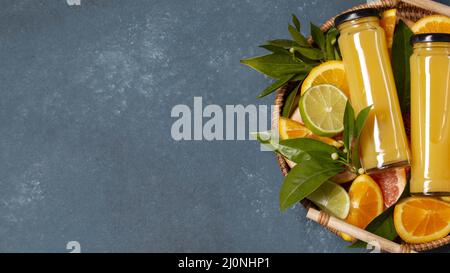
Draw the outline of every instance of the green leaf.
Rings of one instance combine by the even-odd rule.
[[[406,113],[410,111],[409,107],[410,103],[410,57],[413,51],[410,42],[413,33],[404,22],[400,20],[396,27],[394,34],[393,40],[392,51],[392,64],[393,70],[397,91],[402,113]]]
[[[292,56],[287,54],[283,54],[273,53],[273,54],[250,58],[241,60],[241,64],[242,63],[270,77],[277,79],[285,79],[286,75],[299,74],[303,74],[309,72],[311,68],[309,65],[302,63],[297,62],[293,60]]]
[[[275,137],[270,133],[266,132],[260,132],[255,134],[256,139],[269,148],[275,152],[294,162],[298,164],[302,163],[304,160],[308,160],[312,158],[325,162],[330,162],[340,164],[339,162],[336,162],[331,159],[331,154],[339,151],[336,147],[329,145],[318,140],[306,138],[300,138],[284,140],[280,140]]]
[[[362,131],[364,127],[366,121],[371,109],[372,109],[372,105],[365,108],[358,113],[355,124],[355,138],[359,138]]]
[[[294,76],[291,81],[303,81],[301,80],[305,79],[309,72],[305,72],[307,73],[296,74],[298,75]]]
[[[284,210],[302,200],[313,192],[318,188],[326,181],[343,170],[342,166],[328,162],[323,162],[312,159],[304,160],[304,161],[293,168],[286,177],[280,189],[280,209]]]
[[[329,60],[334,60],[335,58],[335,45],[337,41],[337,36],[339,35],[339,31],[335,28],[331,28],[326,34],[326,44],[325,42],[326,50],[326,59]]]
[[[301,85],[301,82],[300,82],[297,87],[293,89],[286,99],[284,107],[283,106],[282,116],[285,117],[289,118],[291,114],[293,111],[294,105],[296,105],[296,103],[295,103],[297,95]]]
[[[306,47],[310,47],[310,45],[307,40],[297,29],[290,25],[289,24],[288,29],[291,35],[294,40],[298,45]]]
[[[299,52],[301,55],[311,60],[322,60],[324,57],[322,51],[316,48],[297,47],[293,47],[295,51]]]
[[[299,31],[300,33],[301,26],[300,22],[296,15],[294,14],[292,14],[292,21],[298,32]]]
[[[351,105],[349,101],[347,101],[344,114],[344,122],[343,120],[344,126],[344,134],[343,132],[344,144],[345,148],[350,152],[351,144],[353,140],[354,134],[355,120],[353,107]]]
[[[265,49],[274,53],[285,54],[290,54],[289,51],[282,47],[277,46],[273,45],[262,45],[258,47],[260,47]]]
[[[335,45],[334,50],[334,59],[337,60],[342,60],[341,53],[340,55],[339,47],[336,47]]]
[[[273,40],[267,41],[267,44],[276,46],[281,47],[288,49],[295,46],[299,46],[298,45],[295,41],[284,39],[280,39],[276,40]]]
[[[339,152],[337,151],[339,150],[335,147],[322,142],[318,140],[306,138],[298,138],[294,139],[282,140],[276,145],[277,149],[277,152],[293,162],[300,164],[303,160],[313,158],[323,161],[328,162],[334,162],[331,158],[331,154]]]
[[[287,75],[283,77],[276,81],[261,92],[257,97],[257,98],[261,98],[264,97],[273,92],[279,88],[284,85],[292,79],[295,75]]]
[[[315,43],[324,51],[325,51],[325,36],[321,29],[317,26],[312,23],[310,25],[311,30],[311,35]]]
[[[360,142],[359,138],[355,138],[352,143],[351,146],[349,153],[351,157],[351,162],[355,169],[355,170],[359,170],[360,167],[361,169],[360,152]]]

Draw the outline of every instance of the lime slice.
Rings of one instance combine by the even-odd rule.
[[[350,205],[350,199],[348,194],[344,188],[332,182],[327,181],[321,185],[318,189],[308,196],[307,198],[320,208],[329,214],[341,219],[345,219],[349,213]]]
[[[343,92],[335,86],[326,84],[314,86],[308,89],[301,98],[299,102],[299,107],[302,119],[307,127],[309,129],[314,133],[321,136],[326,136],[330,137],[336,135],[344,130],[343,119],[347,98]]]

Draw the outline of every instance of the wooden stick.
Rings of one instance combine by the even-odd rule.
[[[341,220],[329,215],[322,211],[319,211],[313,208],[309,208],[306,217],[326,227],[331,228],[349,235],[362,241],[380,248],[382,250],[393,253],[417,253],[406,246],[398,244],[362,229],[355,226],[349,224]]]
[[[436,2],[429,0],[401,0],[402,2],[417,6],[422,8],[427,9],[436,13],[442,14],[450,17],[450,7],[444,4]]]

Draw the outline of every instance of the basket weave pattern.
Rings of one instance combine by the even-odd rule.
[[[382,11],[392,8],[396,8],[399,17],[406,22],[414,22],[425,16],[433,14],[431,11],[421,8],[396,0],[380,0],[382,1],[373,2],[356,6],[349,9],[343,12],[365,8],[376,8]],[[274,108],[272,115],[272,130],[278,130],[278,122],[284,102],[285,95],[295,87],[291,84],[287,84],[277,90]],[[450,235],[441,239],[426,243],[418,244],[402,244],[406,252],[409,249],[417,251],[425,251],[440,247],[445,245],[450,244]],[[285,159],[281,156],[277,155],[277,161],[283,175],[286,176],[290,169]],[[334,19],[338,14],[326,21],[320,28],[325,31],[332,27],[334,22]],[[301,202],[304,207],[307,208],[314,205],[306,199]],[[336,233],[333,229],[329,231]]]

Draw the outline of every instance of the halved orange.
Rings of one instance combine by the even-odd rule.
[[[332,145],[339,148],[343,145],[339,142],[331,138],[318,136],[314,134],[307,128],[303,124],[285,117],[280,117],[279,122],[279,133],[282,140],[289,139],[300,138],[304,137],[319,140],[327,144]]]
[[[427,16],[421,19],[414,24],[411,29],[415,34],[428,33],[449,33],[450,35],[450,17],[449,17],[442,15],[430,15],[432,16]]]
[[[349,190],[350,202],[350,211],[345,221],[348,223],[363,229],[375,218],[383,212],[384,205],[383,202],[383,196],[380,188],[374,180],[368,174],[364,174],[357,177],[353,182]],[[341,237],[348,241],[352,241],[353,238],[341,232]]]
[[[390,49],[391,49],[393,41],[394,32],[397,20],[397,11],[394,7],[394,9],[390,9],[385,11],[381,14],[380,26],[384,29],[389,50]]]
[[[436,240],[444,237],[450,233],[450,204],[446,202],[433,198],[427,197],[410,197],[397,204],[394,210],[394,224],[397,232],[404,241],[410,243],[424,243]]]
[[[310,87],[323,84],[329,84],[334,86],[338,88],[343,91],[346,96],[349,97],[349,91],[348,84],[346,78],[345,70],[344,65],[342,61],[336,61],[334,60],[325,62],[315,67],[310,71],[308,75],[304,80],[301,87],[301,95],[303,95]]]

